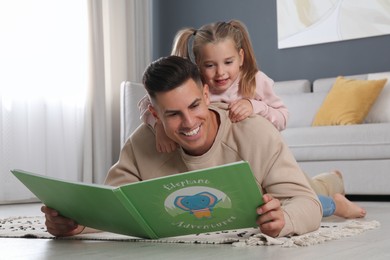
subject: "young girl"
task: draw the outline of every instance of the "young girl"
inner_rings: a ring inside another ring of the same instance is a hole
[[[175,37],[172,54],[188,58],[197,64],[202,76],[203,83],[208,85],[210,92],[210,101],[228,103],[229,116],[232,122],[237,122],[243,120],[253,114],[258,114],[269,120],[279,131],[285,129],[288,116],[288,110],[280,99],[273,91],[273,81],[258,69],[252,45],[246,27],[236,19],[229,22],[219,22],[206,25],[197,30],[193,28],[187,28],[179,31]],[[343,193],[342,177],[339,172],[334,172],[320,175],[311,183],[313,188],[318,187],[316,191],[320,200],[324,210],[324,216],[336,215],[347,218],[356,217],[364,217],[366,213],[363,209],[346,199]],[[161,152],[173,152],[176,148],[176,144],[167,137],[160,122],[156,121],[148,111],[149,100],[146,95],[139,103],[142,120],[155,128],[157,149]],[[331,188],[333,192],[325,192]],[[328,196],[322,195],[332,195],[333,199]],[[321,190],[321,185],[326,187]]]
[[[211,97],[211,102],[221,102],[228,103],[229,115],[232,122],[237,122],[242,120],[253,114],[259,114],[267,119],[280,131],[285,129],[288,116],[288,111],[280,98],[276,96],[273,90],[274,81],[258,69],[253,49],[246,29],[243,24],[238,21],[232,21],[228,23],[223,22],[206,25],[198,30],[192,28],[184,29],[178,32],[175,38],[172,53],[174,55],[190,58],[197,64],[201,72],[203,79],[203,83],[209,86]],[[176,145],[166,137],[162,128],[147,111],[150,100],[146,97],[139,102],[141,113],[141,119],[156,128],[157,150],[161,152],[171,152],[176,149]],[[193,39],[193,54],[195,61],[192,57],[192,51],[187,47]]]

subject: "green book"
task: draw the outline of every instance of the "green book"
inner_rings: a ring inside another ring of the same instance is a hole
[[[158,238],[252,227],[256,226],[256,208],[263,204],[262,195],[248,163],[242,161],[224,165],[123,185],[118,187],[67,181],[19,170],[10,171],[46,205],[57,210],[62,215],[78,222],[79,224],[104,231],[138,237],[154,239]]]

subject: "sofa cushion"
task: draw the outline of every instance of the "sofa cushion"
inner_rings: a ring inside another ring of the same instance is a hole
[[[341,125],[358,124],[362,123],[367,114],[386,83],[386,79],[380,80],[363,80],[347,79],[343,77],[338,77],[335,83],[322,104],[314,119],[313,126],[336,125]]]
[[[281,132],[297,161],[310,161],[333,160],[355,160],[378,159],[386,159],[390,158],[390,123],[382,123],[380,124],[368,124],[341,126],[329,126],[298,128],[290,128]]]
[[[386,78],[387,80],[386,84],[382,90],[382,91],[373,105],[370,110],[370,111],[364,121],[366,123],[377,123],[390,122],[390,72],[385,72],[381,73],[378,73],[368,74],[367,80],[376,80]]]
[[[306,127],[311,127],[315,115],[322,103],[327,94],[328,93],[302,93],[304,94],[282,95],[278,95],[282,100],[286,106],[289,112],[289,118],[287,122],[287,128]]]
[[[337,78],[338,77],[330,77],[332,78],[327,78],[317,79],[313,81],[313,92],[329,92],[335,82]],[[357,75],[343,76],[346,78],[355,79],[366,80],[367,78],[367,74],[361,74]]]
[[[311,85],[310,81],[305,79],[304,79],[299,80],[279,81],[274,83],[274,91],[276,95],[295,94],[303,93],[307,93],[311,92]]]

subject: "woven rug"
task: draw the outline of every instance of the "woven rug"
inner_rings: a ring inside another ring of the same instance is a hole
[[[81,240],[98,240],[117,241],[138,242],[161,243],[182,243],[205,244],[231,244],[234,246],[241,247],[265,245],[278,245],[284,247],[293,247],[308,246],[323,243],[329,241],[336,240],[357,235],[366,231],[380,227],[380,223],[374,220],[370,221],[362,219],[356,220],[347,220],[331,217],[322,222],[320,228],[316,231],[304,235],[280,238],[273,238],[259,232],[258,228],[253,228],[225,231],[199,234],[149,240],[106,232],[93,233],[61,238],[57,238],[49,234],[46,230],[43,216],[37,216],[35,217],[17,217],[4,219],[0,220],[0,237],[7,238],[27,238],[50,239]]]

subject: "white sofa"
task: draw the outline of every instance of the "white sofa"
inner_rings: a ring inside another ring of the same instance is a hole
[[[312,84],[307,80],[288,81],[275,83],[275,91],[282,99],[289,110],[290,116],[287,127],[282,133],[300,166],[310,177],[323,172],[338,169],[343,173],[347,195],[390,195],[390,72],[346,76],[346,78],[363,79],[380,79],[388,77],[388,81],[367,116],[363,124],[340,126],[320,126],[312,127],[311,125],[317,112],[336,79],[332,78],[316,79]]]
[[[282,98],[289,110],[290,116],[286,130],[281,132],[303,170],[310,176],[335,169],[339,169],[343,173],[347,195],[390,195],[390,72],[371,74],[348,76],[357,79],[378,79],[387,76],[389,79],[385,87],[372,108],[368,117],[375,118],[375,113],[381,114],[380,123],[367,123],[356,125],[311,127],[315,115],[336,78],[317,79],[312,83],[307,80],[298,80],[275,82],[275,92]],[[138,83],[133,83],[126,81],[121,84],[121,145],[125,142],[127,138],[140,123],[137,103],[146,93],[142,85]]]

